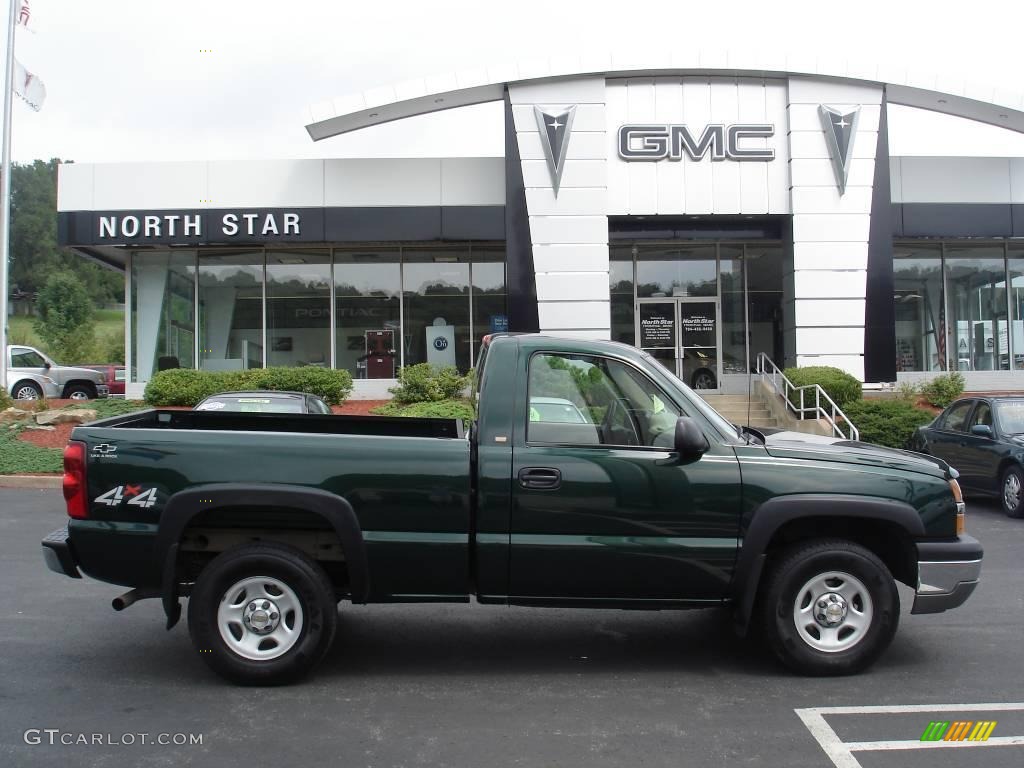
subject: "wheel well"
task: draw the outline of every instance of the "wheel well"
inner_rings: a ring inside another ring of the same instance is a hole
[[[65,393],[70,389],[80,386],[95,392],[96,388],[96,383],[86,380],[72,380],[65,383],[63,390]]]
[[[15,392],[18,388],[22,386],[27,384],[32,386],[36,391],[42,393],[42,389],[38,383],[30,379],[24,379],[22,380],[18,380],[15,384],[11,389],[11,393]]]
[[[342,543],[330,523],[320,515],[303,509],[281,507],[251,508],[228,508],[205,510],[194,516],[182,532],[176,567],[176,576],[179,583],[193,583],[207,564],[223,551],[246,544],[261,542],[278,542],[294,547],[315,560],[323,567],[331,581],[339,598],[349,593],[349,576]]]
[[[1002,460],[998,467],[996,478],[997,490],[1001,491],[1001,486],[998,484],[1001,482],[1003,473],[1011,466],[1015,466],[1020,467],[1020,463],[1014,459],[1007,457]]]
[[[871,551],[883,561],[896,580],[913,587],[917,585],[917,561],[916,548],[910,535],[898,524],[879,519],[846,517],[806,517],[792,520],[782,525],[771,538],[766,553],[770,560],[795,543],[814,539],[837,538],[855,542]]]

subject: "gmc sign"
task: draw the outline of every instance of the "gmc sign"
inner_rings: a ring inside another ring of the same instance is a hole
[[[742,146],[745,139],[768,138],[774,135],[774,124],[739,123],[730,125],[708,124],[697,138],[686,125],[638,124],[622,125],[618,132],[618,154],[625,161],[655,161],[666,159],[678,161],[685,155],[694,161],[700,161],[709,155],[713,162],[726,160],[741,161],[772,161],[776,156],[773,148]]]

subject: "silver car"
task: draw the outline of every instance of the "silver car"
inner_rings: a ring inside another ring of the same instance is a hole
[[[103,373],[91,369],[57,365],[54,361],[35,348],[22,345],[8,345],[8,381],[13,382],[11,392],[15,399],[28,400],[50,397],[81,400],[109,396],[109,389]],[[53,387],[47,387],[47,379],[53,382]]]

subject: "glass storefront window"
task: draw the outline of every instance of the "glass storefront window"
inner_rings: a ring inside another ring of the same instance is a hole
[[[266,313],[268,346],[267,355],[268,365],[294,367],[309,366],[330,367],[330,254],[324,251],[296,251],[267,251]]]
[[[478,356],[481,340],[487,334],[508,331],[505,272],[505,251],[503,247],[472,247],[473,330],[473,343],[472,354],[474,365]]]
[[[671,296],[717,296],[716,249],[714,245],[695,245],[687,247],[638,246],[636,268],[637,296],[641,298]]]
[[[1012,367],[1016,370],[1024,370],[1024,245],[1013,245],[1008,248],[1008,272],[1010,291],[1009,297],[1012,317],[1011,330],[1014,362]]]
[[[263,310],[264,254],[260,251],[239,253],[201,253],[199,260],[199,302],[200,368],[206,370],[238,370],[263,367]]]
[[[946,328],[941,266],[941,246],[937,244],[915,244],[897,243],[894,248],[894,292],[897,371],[940,371],[946,368],[945,352]]]
[[[611,340],[633,345],[635,340],[633,253],[632,246],[620,246],[610,248],[609,278],[610,290],[610,318]]]
[[[336,366],[349,371],[356,378],[386,379],[395,377],[400,366],[400,287],[401,283],[400,252],[396,250],[371,250],[348,252],[336,251],[334,271],[335,288]]]
[[[403,249],[404,365],[411,365],[426,362],[438,365],[455,365],[462,373],[470,368],[469,249],[447,249]]]
[[[195,289],[196,251],[146,252],[133,253],[131,274],[132,286],[132,323],[131,346],[133,363],[131,377],[134,382],[146,382],[159,370],[178,367],[189,368],[194,366]]]
[[[719,250],[720,259],[722,345],[722,371],[724,375],[733,374],[742,374],[748,371],[746,340],[746,320],[744,302],[744,274],[743,247],[739,245],[722,245]]]
[[[750,244],[745,247],[746,279],[748,302],[747,310],[748,330],[750,341],[750,366],[755,368],[759,353],[764,353],[779,366],[784,365],[783,281],[784,263],[782,246]]]
[[[1006,370],[1010,368],[1005,265],[1002,246],[955,246],[946,247],[946,273],[949,314],[949,356],[959,371],[991,370]]]

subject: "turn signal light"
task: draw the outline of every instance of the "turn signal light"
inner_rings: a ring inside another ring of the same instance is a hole
[[[954,497],[956,504],[956,535],[959,536],[965,533],[965,504],[963,500],[962,491],[956,479],[949,479],[949,485]]]
[[[62,486],[69,517],[77,519],[84,519],[88,517],[88,504],[86,474],[86,444],[79,441],[69,441],[63,455],[64,472]]]

